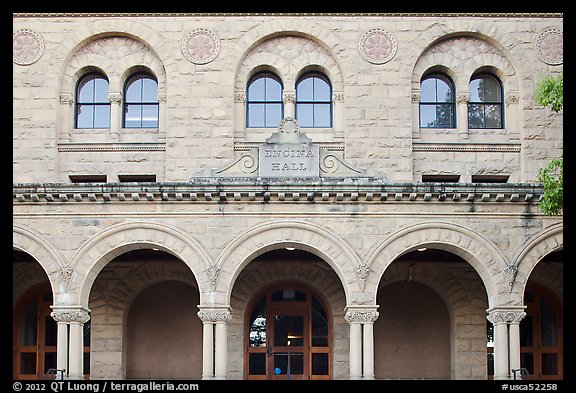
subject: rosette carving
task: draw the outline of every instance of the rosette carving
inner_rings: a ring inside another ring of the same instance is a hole
[[[397,49],[397,44],[395,38],[387,31],[380,29],[372,29],[362,35],[359,44],[359,51],[363,58],[367,61],[374,64],[383,64],[391,60],[395,56]]]
[[[13,36],[13,62],[19,65],[30,65],[34,63],[42,56],[44,49],[44,42],[41,36],[31,30],[24,29],[16,32]]]
[[[196,29],[185,36],[182,42],[182,53],[189,61],[195,64],[205,64],[211,62],[218,55],[220,48],[219,39],[216,34],[209,30],[205,29]]]

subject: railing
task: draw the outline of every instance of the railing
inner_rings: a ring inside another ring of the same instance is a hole
[[[51,368],[47,370],[43,377],[44,380],[49,379],[49,380],[53,380],[57,379],[57,374],[60,373],[60,380],[63,380],[63,376],[65,371],[67,370],[63,369],[59,369]]]
[[[521,380],[530,379],[530,374],[526,368],[521,368],[517,369],[513,369],[510,371],[512,371],[514,376],[514,380],[517,380],[517,372],[520,372],[520,378]]]

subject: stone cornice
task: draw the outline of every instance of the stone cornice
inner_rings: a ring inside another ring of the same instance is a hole
[[[61,183],[29,183],[13,185],[13,204],[68,203],[138,202],[143,203],[180,202],[189,203],[279,202],[290,203],[394,203],[403,202],[484,203],[537,203],[543,195],[543,187],[538,183],[471,184],[467,183],[389,183],[377,178],[323,178],[301,179],[235,178],[192,178],[189,182],[139,183],[128,184],[122,183]]]
[[[559,12],[536,12],[517,13],[505,12],[481,13],[466,12],[410,13],[377,13],[365,12],[355,13],[351,12],[333,13],[304,13],[300,12],[288,13],[270,13],[266,12],[260,13],[223,13],[219,12],[209,13],[134,13],[104,13],[100,12],[86,13],[40,13],[13,13],[13,18],[25,18],[32,17],[36,18],[87,17],[191,17],[234,17],[257,16],[314,16],[359,17],[363,16],[368,17],[437,17],[441,18],[448,17],[478,17],[501,18],[563,18],[563,13]]]

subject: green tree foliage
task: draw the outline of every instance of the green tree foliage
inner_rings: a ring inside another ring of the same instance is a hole
[[[553,112],[558,113],[563,107],[563,75],[561,72],[559,75],[555,76],[548,75],[539,81],[536,87],[534,98],[537,103],[550,108]]]
[[[551,215],[560,215],[563,207],[563,158],[561,157],[551,161],[548,166],[541,168],[538,174],[539,181],[543,184],[544,190],[544,196],[539,205],[540,209],[544,214]],[[539,104],[550,108],[553,112],[557,113],[563,109],[563,73],[556,76],[546,76],[537,84],[534,97],[535,101]]]
[[[542,213],[549,215],[557,215],[561,214],[563,203],[563,157],[552,160],[548,166],[540,169],[538,176],[539,181],[543,184],[544,192],[543,199],[540,201],[539,208]]]

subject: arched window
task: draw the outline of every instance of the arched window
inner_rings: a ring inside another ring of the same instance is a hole
[[[158,84],[155,78],[147,74],[139,73],[130,77],[126,82],[124,92],[123,127],[128,128],[158,128],[159,110],[157,95]]]
[[[420,128],[456,128],[455,111],[455,96],[453,83],[450,78],[442,74],[431,74],[422,79],[420,89],[421,98],[420,101]]]
[[[105,76],[96,73],[92,73],[85,76],[78,81],[76,92],[76,103],[75,128],[110,128],[110,103],[108,97],[109,82]]]
[[[247,127],[277,127],[283,116],[283,106],[282,95],[283,87],[279,78],[274,74],[270,72],[261,72],[252,77],[248,83],[247,96]]]
[[[473,77],[470,82],[470,101],[468,105],[468,128],[473,129],[503,128],[503,93],[501,84],[499,80],[490,74],[480,74]]]
[[[296,87],[296,118],[301,127],[332,127],[332,104],[331,100],[332,92],[330,81],[325,75],[317,72],[304,74],[297,82]]]

